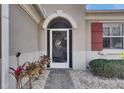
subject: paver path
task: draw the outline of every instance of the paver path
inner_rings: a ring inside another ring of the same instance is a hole
[[[71,79],[69,71],[64,69],[52,69],[50,72],[47,80],[44,88],[47,89],[73,89],[74,87],[74,85],[72,79]]]

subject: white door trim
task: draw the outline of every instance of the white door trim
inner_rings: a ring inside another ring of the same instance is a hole
[[[50,29],[50,55],[51,61],[50,68],[69,68],[69,29]],[[52,32],[54,31],[66,31],[67,33],[67,62],[65,63],[53,63],[52,56]]]

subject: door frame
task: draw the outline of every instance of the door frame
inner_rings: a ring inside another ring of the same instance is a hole
[[[69,35],[68,33],[69,37],[69,67],[67,68],[73,68],[72,57],[72,29],[70,28],[55,28],[51,30],[59,30],[57,29],[62,30],[68,30],[68,31]],[[47,54],[50,58],[50,33],[51,29],[47,29]],[[48,68],[51,68],[50,65],[47,65]]]

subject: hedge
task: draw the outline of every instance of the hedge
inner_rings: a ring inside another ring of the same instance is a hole
[[[114,77],[124,79],[124,60],[113,60],[99,59],[94,59],[96,60],[92,60],[89,64],[90,68],[90,70],[94,75],[107,77],[110,78]]]

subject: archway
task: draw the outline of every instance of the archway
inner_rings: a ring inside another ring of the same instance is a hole
[[[54,19],[60,17],[65,19],[68,20],[68,23],[69,21],[72,26],[72,29],[76,29],[77,27],[77,25],[73,18],[69,15],[65,13],[63,13],[63,12],[58,10],[57,13],[52,14],[49,16],[47,18],[44,22],[42,27],[45,31],[46,30],[50,22]]]

